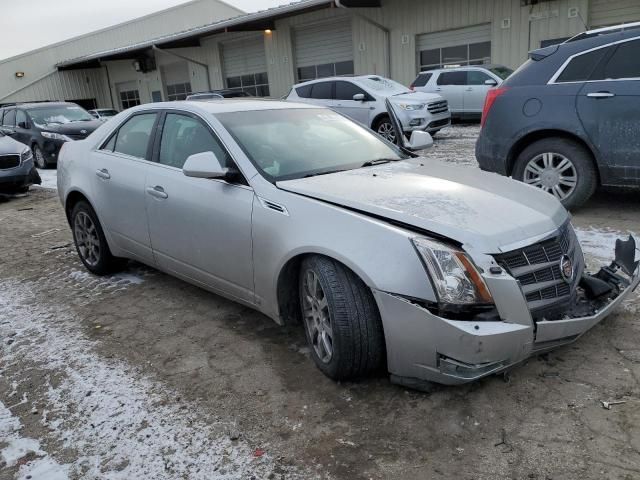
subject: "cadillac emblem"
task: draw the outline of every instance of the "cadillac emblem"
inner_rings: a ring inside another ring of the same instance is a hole
[[[571,283],[573,279],[574,275],[574,269],[573,264],[571,258],[567,255],[563,255],[560,261],[560,271],[563,278],[567,283]]]

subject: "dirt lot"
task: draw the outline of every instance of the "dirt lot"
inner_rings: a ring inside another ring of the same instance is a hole
[[[492,377],[470,385],[424,394],[392,386],[384,376],[358,383],[336,384],[324,377],[311,363],[301,329],[282,329],[264,316],[141,265],[133,264],[121,275],[99,279],[85,272],[71,245],[71,236],[54,190],[38,188],[27,196],[0,201],[0,479],[265,479],[270,478],[407,479],[640,479],[640,309],[637,297],[574,344],[540,358],[534,358],[505,377]],[[618,232],[640,231],[640,212],[637,193],[603,192],[573,218],[592,267],[606,259]],[[477,127],[456,126],[440,134],[428,157],[476,168],[472,153]],[[599,401],[626,400],[606,411]]]

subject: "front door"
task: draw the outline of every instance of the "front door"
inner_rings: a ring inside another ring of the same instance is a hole
[[[181,170],[188,156],[201,152],[212,151],[223,165],[233,165],[231,157],[212,131],[200,118],[188,113],[169,112],[164,116],[161,135],[155,146],[155,163],[149,167],[145,188],[148,223],[153,249],[157,264],[165,270],[246,301],[253,301],[253,274],[251,222],[254,191],[245,184],[234,184],[221,180],[186,177]]]
[[[578,114],[591,141],[598,151],[600,159],[607,171],[607,184],[620,185],[640,185],[640,39],[619,44],[616,48],[592,75],[590,81],[586,82],[578,95],[577,104]]]
[[[158,115],[156,112],[136,114],[123,124],[92,157],[92,172],[94,176],[95,210],[102,225],[117,248],[127,251],[129,255],[147,264],[153,264],[154,260],[151,250],[145,207],[145,180],[151,154],[151,142]]]
[[[358,86],[348,81],[335,81],[335,101],[333,107],[334,110],[353,119],[368,128],[370,127],[371,101],[375,100]],[[364,100],[354,100],[354,95],[363,95]]]

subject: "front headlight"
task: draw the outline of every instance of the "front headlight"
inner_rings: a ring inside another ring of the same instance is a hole
[[[66,135],[53,132],[41,132],[42,136],[45,138],[54,140],[67,141],[72,141],[72,139]]]
[[[409,111],[422,110],[425,106],[425,104],[407,104],[401,103],[397,105],[401,108],[401,109]]]
[[[466,253],[460,250],[424,237],[414,237],[412,241],[430,275],[440,303],[451,304],[493,304],[493,299],[484,280]]]
[[[33,157],[32,153],[30,149],[25,149],[20,155],[21,163],[23,163],[29,160]]]

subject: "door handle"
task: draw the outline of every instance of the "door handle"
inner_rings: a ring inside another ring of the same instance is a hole
[[[439,92],[443,90],[441,88],[437,88],[436,87],[435,91]]]
[[[467,91],[473,91],[473,88],[470,87],[465,90]]]
[[[614,93],[608,92],[592,92],[587,94],[587,97],[594,98],[608,98],[613,97],[616,95]]]
[[[156,186],[154,187],[147,187],[146,189],[147,193],[156,198],[161,199],[167,199],[168,195],[161,186]]]
[[[107,169],[103,169],[105,168],[97,170],[95,171],[96,175],[100,178],[107,180],[111,178],[110,174]]]

